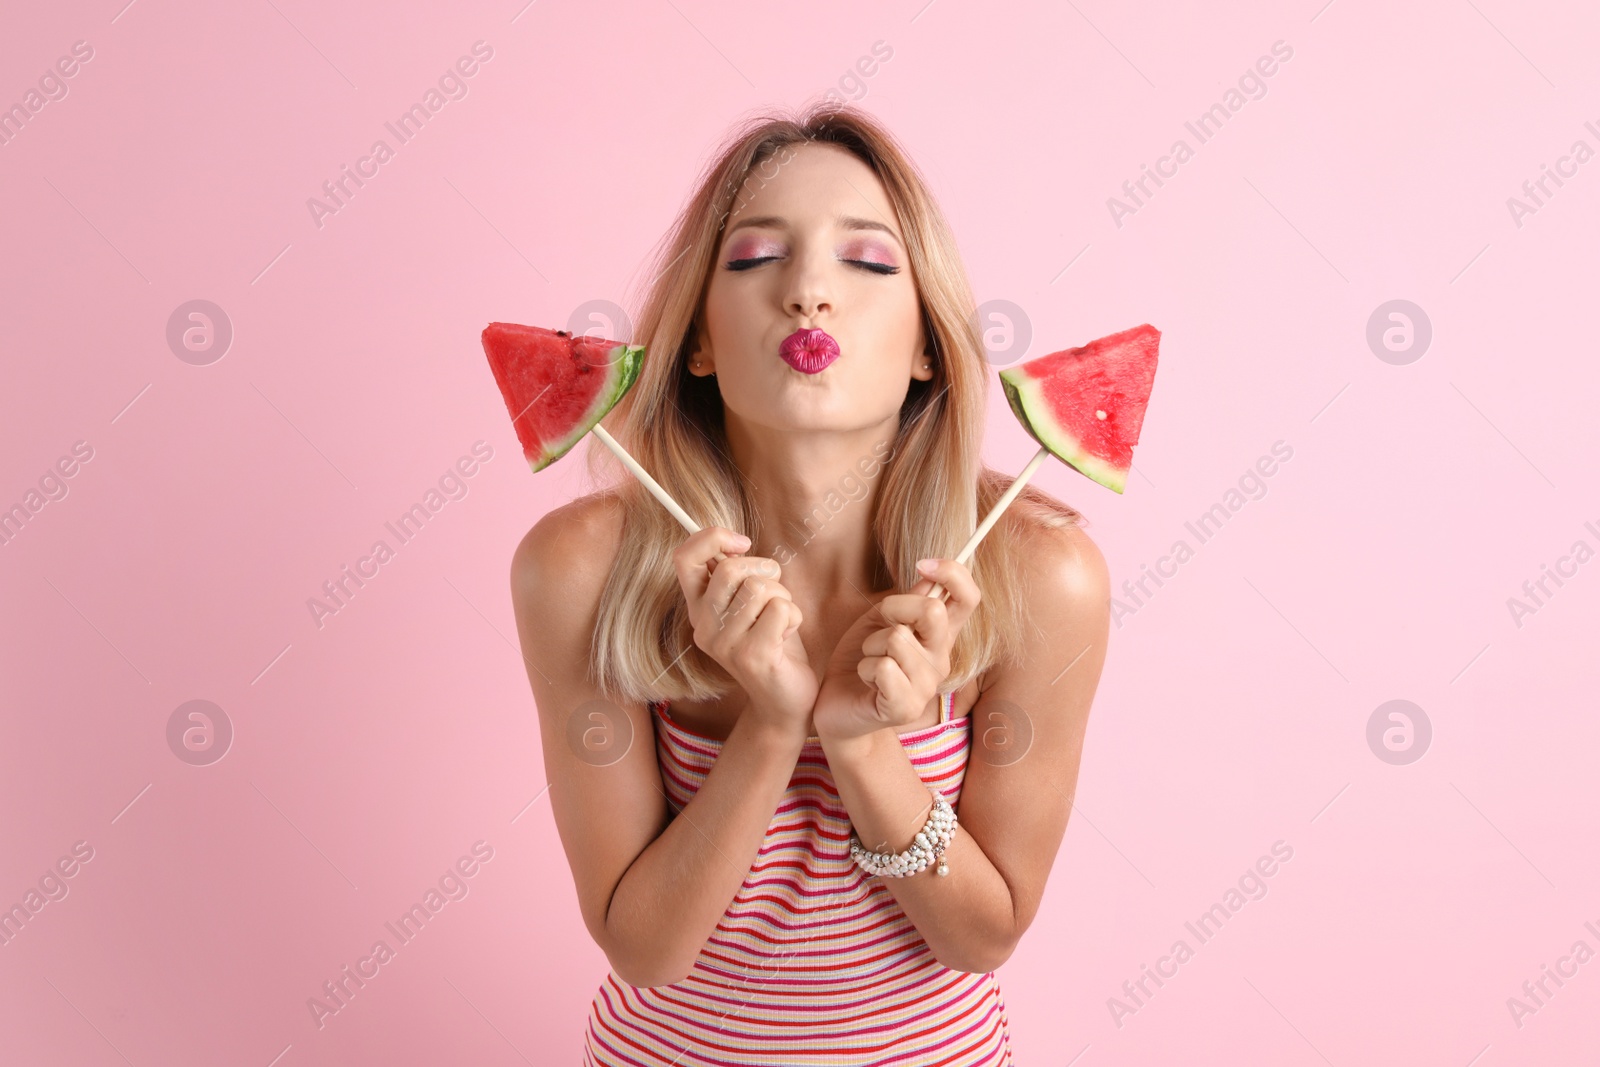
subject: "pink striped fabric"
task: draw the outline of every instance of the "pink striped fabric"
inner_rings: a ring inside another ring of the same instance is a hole
[[[880,879],[859,870],[849,854],[850,825],[818,740],[808,739],[750,872],[684,981],[666,987],[635,987],[609,973],[591,1004],[584,1062],[587,1067],[738,1067],[755,1064],[836,1067],[900,1064],[987,1067],[1012,1064],[1005,1007],[996,976],[951,970],[940,964]],[[937,789],[957,808],[970,746],[970,717],[951,718],[953,693],[942,704],[939,724],[899,735],[902,745],[923,781]],[[689,732],[668,717],[666,701],[653,704],[658,763],[674,816],[688,804],[719,754],[721,742]]]

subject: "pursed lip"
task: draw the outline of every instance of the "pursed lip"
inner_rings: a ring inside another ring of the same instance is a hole
[[[819,373],[834,362],[840,355],[839,345],[827,332],[819,328],[797,329],[780,344],[779,356],[792,368],[807,374]]]

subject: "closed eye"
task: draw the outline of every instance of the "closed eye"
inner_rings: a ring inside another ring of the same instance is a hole
[[[767,256],[746,258],[727,262],[726,269],[734,271],[741,271],[748,270],[763,263],[771,261],[781,257]],[[854,260],[844,260],[847,262],[877,274],[884,275],[891,275],[899,272],[900,267],[870,261]]]

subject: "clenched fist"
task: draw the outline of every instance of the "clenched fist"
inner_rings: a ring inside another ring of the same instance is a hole
[[[899,732],[917,721],[949,675],[951,651],[960,630],[981,601],[981,594],[966,565],[940,558],[909,593],[889,595],[861,615],[840,640],[827,666],[813,713],[816,733],[823,738],[849,739],[887,728]],[[926,595],[936,582],[950,592],[948,601]]]

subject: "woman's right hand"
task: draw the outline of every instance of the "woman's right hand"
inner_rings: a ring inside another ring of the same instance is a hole
[[[750,547],[748,540],[726,528],[711,525],[690,536],[673,552],[673,562],[688,605],[695,643],[742,686],[749,699],[749,712],[782,728],[805,735],[820,685],[798,633],[803,614],[781,582],[781,568],[775,559],[743,555]]]

